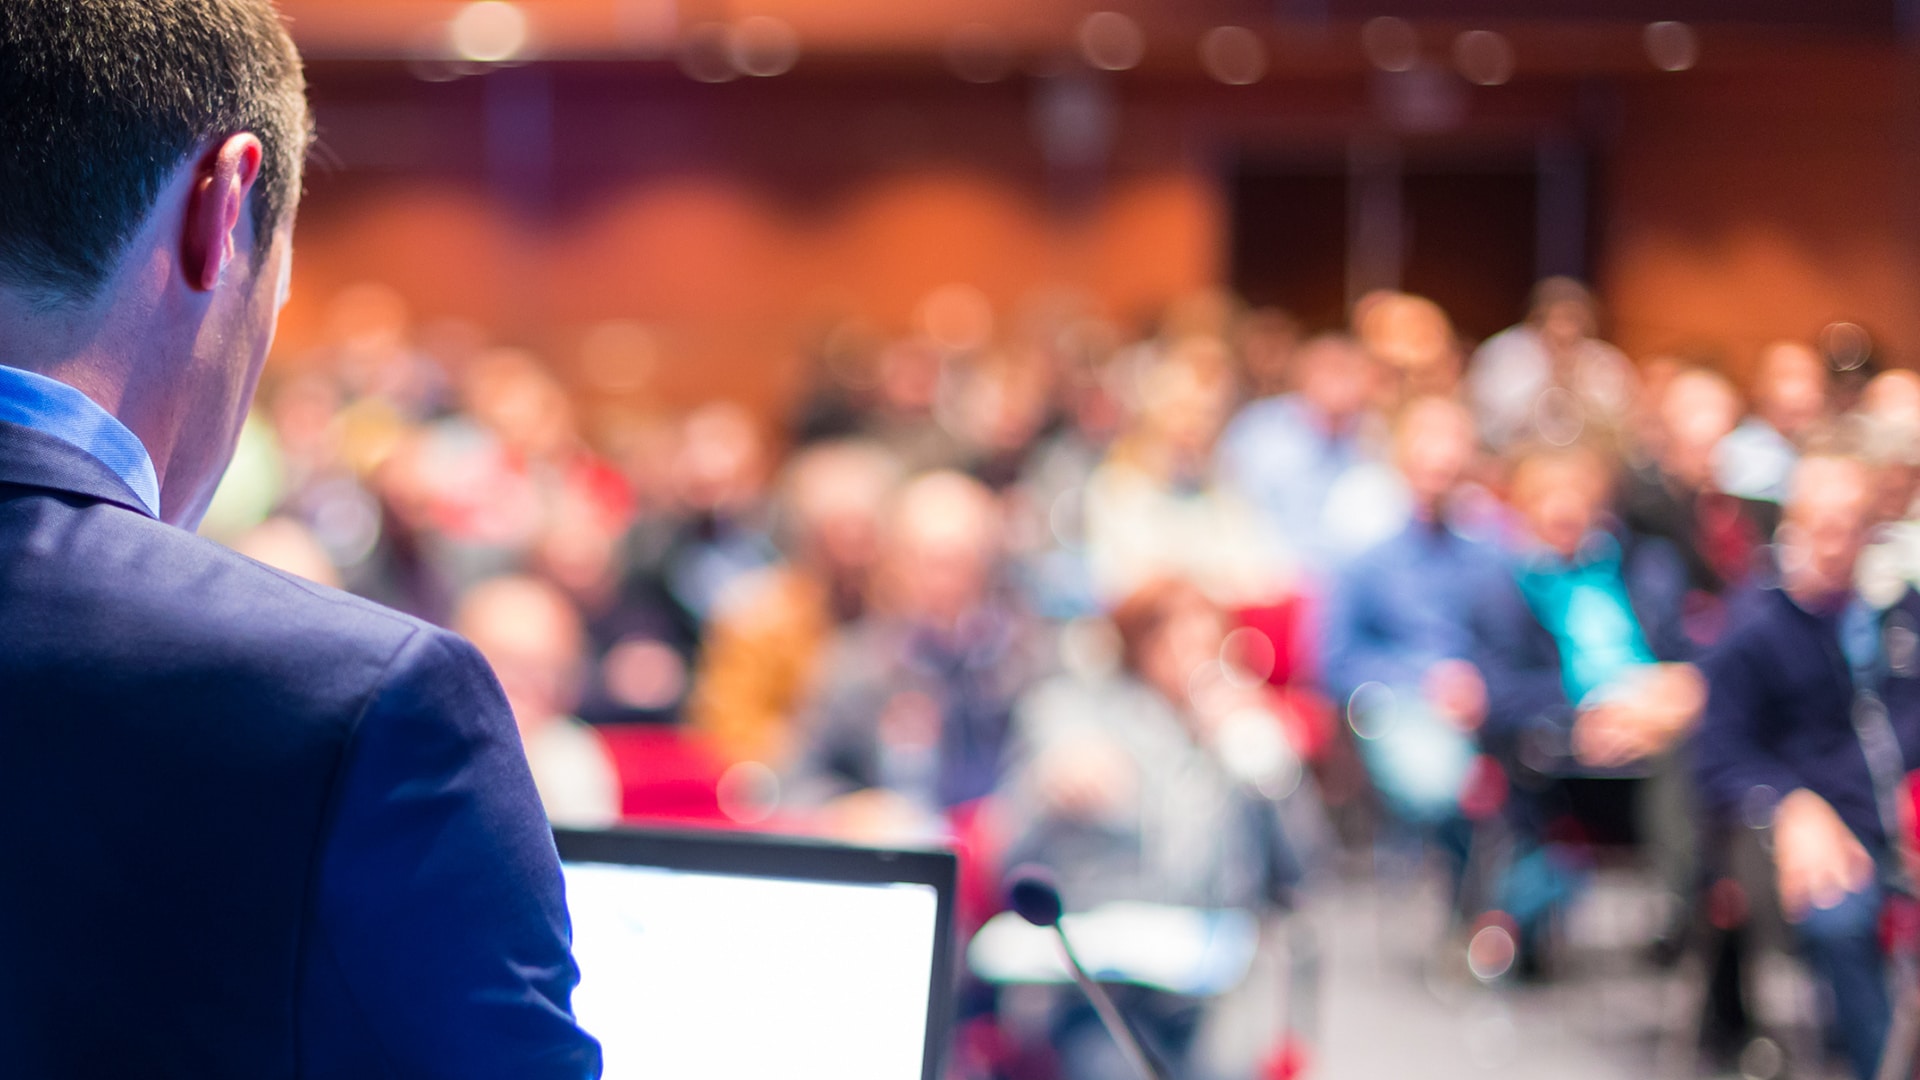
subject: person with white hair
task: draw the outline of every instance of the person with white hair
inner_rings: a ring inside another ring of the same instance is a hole
[[[1707,807],[1733,824],[1771,829],[1774,883],[1780,907],[1816,973],[1832,992],[1832,1026],[1857,1077],[1874,1077],[1891,1017],[1879,931],[1880,914],[1890,887],[1907,887],[1898,851],[1907,836],[1900,804],[1904,777],[1920,760],[1920,598],[1910,590],[1884,612],[1864,602],[1853,587],[1856,562],[1870,532],[1874,495],[1873,470],[1859,458],[1818,453],[1803,458],[1792,472],[1779,538],[1779,583],[1744,596],[1733,608],[1727,637],[1702,665],[1710,688],[1707,709],[1692,746],[1694,772]]]

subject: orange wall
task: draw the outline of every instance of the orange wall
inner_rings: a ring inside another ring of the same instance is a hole
[[[1612,304],[1614,330],[1622,345],[1641,358],[1667,351],[1718,354],[1736,371],[1744,371],[1762,344],[1783,337],[1810,338],[1829,322],[1845,319],[1867,326],[1893,363],[1920,366],[1920,166],[1920,102],[1914,62],[1887,49],[1800,53],[1762,69],[1676,80],[1646,79],[1627,87],[1603,195],[1609,224],[1601,249],[1600,282]]]
[[[764,121],[765,139],[735,109],[716,115],[681,112],[669,101],[629,133],[615,116],[589,136],[559,131],[556,192],[546,209],[529,212],[493,182],[472,140],[443,129],[472,121],[461,109],[428,110],[434,124],[386,124],[410,138],[439,138],[431,165],[357,169],[365,116],[318,110],[345,167],[312,175],[298,228],[295,299],[284,318],[279,357],[292,361],[320,339],[328,299],[355,282],[375,280],[399,289],[422,321],[454,316],[478,323],[502,340],[535,347],[566,371],[589,327],[609,319],[635,319],[655,330],[662,352],[653,390],[670,405],[721,394],[768,409],[793,398],[806,372],[797,350],[830,319],[853,314],[892,332],[906,328],[920,299],[940,286],[962,281],[980,288],[1004,312],[1033,290],[1064,284],[1087,288],[1118,318],[1142,319],[1176,297],[1219,279],[1226,215],[1211,177],[1172,156],[1122,164],[1088,198],[1062,203],[1039,164],[1019,97],[966,107],[945,128],[936,111],[916,147],[834,131],[848,114],[801,108],[789,122]],[[620,150],[690,125],[701,137],[624,159]],[[821,176],[815,160],[835,162]]]
[[[1083,198],[1063,197],[1039,160],[1024,90],[942,87],[855,72],[812,82],[709,88],[578,75],[556,84],[553,179],[532,208],[487,164],[485,79],[440,86],[322,69],[316,76],[321,124],[340,167],[315,173],[302,214],[295,301],[284,322],[281,359],[295,358],[317,341],[328,297],[369,278],[398,287],[422,319],[459,316],[572,369],[585,331],[604,319],[637,319],[655,330],[662,350],[653,396],[669,405],[721,394],[770,410],[793,398],[805,375],[798,349],[832,317],[853,314],[899,330],[926,292],[954,281],[979,285],[1003,312],[1030,290],[1063,283],[1089,288],[1114,316],[1136,321],[1187,291],[1222,281],[1231,226],[1215,162],[1230,147],[1260,154],[1354,124],[1358,85],[1263,86],[1260,98],[1207,96],[1228,91],[1151,86],[1122,102],[1128,123],[1105,179]],[[1739,371],[1768,339],[1810,336],[1836,318],[1862,322],[1894,363],[1920,362],[1920,75],[1894,48],[1793,45],[1772,56],[1676,76],[1620,76],[1598,86],[1603,121],[1569,88],[1487,98],[1519,109],[1490,117],[1508,131],[1587,128],[1599,167],[1595,269],[1618,341],[1639,358],[1675,351],[1722,358]]]

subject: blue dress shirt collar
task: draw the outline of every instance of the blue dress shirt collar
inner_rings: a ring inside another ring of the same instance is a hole
[[[0,365],[0,422],[15,424],[49,435],[88,453],[121,479],[153,517],[160,517],[160,490],[155,470],[145,446],[123,423],[79,390],[48,377]]]

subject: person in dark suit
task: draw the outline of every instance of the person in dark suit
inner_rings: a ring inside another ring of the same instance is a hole
[[[1731,828],[1768,830],[1777,909],[1767,901],[1765,882],[1748,891],[1787,920],[1808,963],[1831,993],[1830,1032],[1859,1078],[1877,1076],[1892,1017],[1880,918],[1890,895],[1912,892],[1905,777],[1920,764],[1920,596],[1908,588],[1882,610],[1855,589],[1856,565],[1871,532],[1878,479],[1866,462],[1819,447],[1799,460],[1789,478],[1783,523],[1778,534],[1778,580],[1746,591],[1733,602],[1728,635],[1705,661],[1710,701],[1693,746],[1693,765],[1706,808]]]
[[[481,658],[453,634],[270,569],[191,535],[231,454],[286,291],[293,212],[310,126],[298,56],[266,0],[6,0],[0,7],[0,1055],[0,1073],[35,1080],[116,1076],[216,1078],[339,1077],[585,1078],[599,1074],[599,1051],[568,1010],[576,973],[554,845],[503,697]]]

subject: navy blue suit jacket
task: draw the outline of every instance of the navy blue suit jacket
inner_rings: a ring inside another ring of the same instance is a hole
[[[483,660],[460,638],[366,602],[282,574],[150,518],[118,478],[88,454],[36,431],[0,422],[0,1074],[20,1078],[177,1077],[196,1080],[337,1077],[584,1078],[599,1074],[598,1046],[573,1023],[568,1002],[577,977],[555,850],[508,709]]]
[[[1861,841],[1878,850],[1887,844],[1867,754],[1854,726],[1855,677],[1840,642],[1839,615],[1819,615],[1802,609],[1782,589],[1770,586],[1743,591],[1730,605],[1729,633],[1702,663],[1709,685],[1709,705],[1693,740],[1694,775],[1706,804],[1732,822],[1767,821],[1780,798],[1803,786],[1826,800]],[[1879,621],[1887,664],[1872,689],[1882,698],[1901,755],[1900,772],[1920,767],[1920,595],[1910,589]]]

